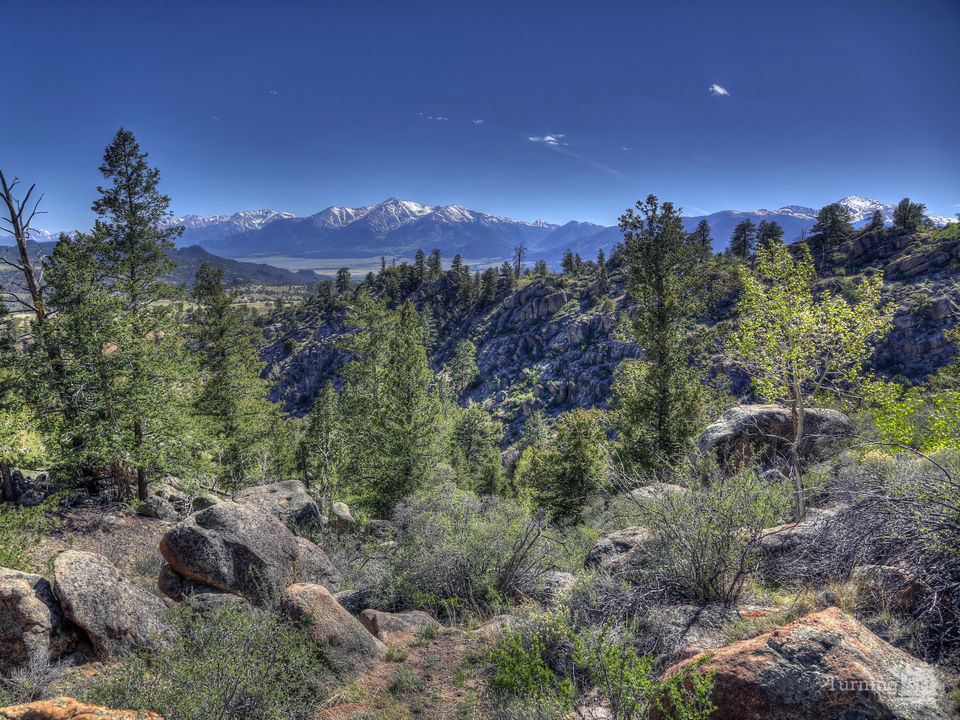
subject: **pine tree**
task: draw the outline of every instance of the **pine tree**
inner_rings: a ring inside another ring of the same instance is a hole
[[[457,277],[461,276],[463,264],[461,255],[458,252],[454,257],[451,263],[450,269],[454,274]]]
[[[819,212],[816,222],[812,228],[814,236],[811,240],[818,248],[821,266],[825,261],[827,250],[835,248],[844,240],[854,233],[854,229],[851,223],[852,216],[848,208],[838,203],[834,203],[823,207]]]
[[[562,256],[561,265],[564,274],[570,275],[574,275],[576,271],[576,264],[573,252],[569,249],[567,249]]]
[[[399,311],[388,311],[381,302],[362,295],[350,312],[349,322],[360,330],[347,341],[346,347],[355,358],[342,369],[341,374],[347,381],[341,404],[347,441],[344,477],[348,477],[360,503],[373,512],[387,515],[395,504],[420,484],[437,459],[437,440],[441,419],[441,403],[433,390],[434,376],[428,365],[419,316],[411,302],[405,303]]]
[[[701,219],[692,234],[697,242],[701,246],[706,257],[712,254],[712,238],[710,226],[706,219]]]
[[[456,392],[461,393],[472,385],[479,375],[476,357],[476,346],[469,340],[463,340],[458,343],[450,363],[449,374],[452,387]]]
[[[435,280],[440,277],[442,270],[441,251],[436,248],[432,250],[427,262],[428,279],[431,281]]]
[[[426,278],[427,271],[426,266],[426,257],[422,249],[417,249],[414,261],[414,276],[418,287],[423,284]]]
[[[543,442],[549,438],[550,426],[541,410],[537,410],[525,421],[518,444],[518,449],[521,453],[528,448]]]
[[[500,283],[503,288],[508,289],[516,288],[517,284],[517,278],[514,274],[514,269],[509,261],[504,261],[500,268]]]
[[[916,230],[920,226],[923,221],[926,208],[925,204],[915,203],[911,202],[910,198],[903,198],[896,207],[893,214],[893,218],[895,226],[904,231],[911,232]]]
[[[703,402],[702,373],[691,365],[694,351],[691,335],[694,317],[699,313],[704,263],[707,251],[697,239],[683,230],[679,211],[669,201],[662,204],[651,194],[644,203],[637,202],[637,214],[631,208],[619,220],[625,237],[629,292],[637,302],[629,334],[643,352],[642,360],[621,363],[614,386],[615,424],[620,435],[620,459],[632,464],[650,467],[663,462],[672,462],[682,454],[699,425]]]
[[[332,500],[335,494],[344,441],[342,436],[341,415],[339,405],[339,396],[329,379],[321,389],[307,417],[307,427],[298,445],[298,460],[304,483],[309,488],[315,489],[328,500]]]
[[[495,268],[490,267],[484,270],[481,277],[481,287],[479,295],[479,302],[482,307],[486,307],[495,301],[498,293],[498,274]]]
[[[494,495],[502,490],[502,457],[498,447],[503,435],[502,424],[490,416],[488,412],[478,405],[473,405],[463,410],[457,409],[451,435],[451,456],[453,469],[460,475],[460,484],[470,487],[481,494]]]
[[[882,213],[878,210],[876,210],[873,215],[869,224],[865,229],[868,232],[877,232],[883,229],[885,224]]]
[[[771,221],[761,220],[757,229],[757,247],[765,247],[768,243],[783,244],[784,240],[783,238],[784,234],[783,228],[775,221]]]
[[[339,295],[344,295],[350,292],[351,288],[351,273],[349,267],[342,267],[337,272],[335,286],[336,290]]]
[[[751,219],[746,218],[737,225],[732,234],[729,249],[732,255],[743,260],[749,259],[755,247],[756,233],[756,229],[754,224]]]
[[[198,306],[193,318],[191,333],[200,371],[194,406],[202,427],[211,435],[220,458],[221,478],[236,488],[249,474],[255,453],[263,449],[268,421],[275,410],[267,400],[267,385],[260,377],[262,366],[257,353],[254,328],[248,321],[242,307],[235,304],[239,295],[238,291],[228,291],[223,283],[223,271],[203,262],[196,275],[192,296]]]
[[[167,450],[180,441],[180,425],[183,420],[182,406],[178,406],[185,389],[184,369],[190,366],[185,362],[172,307],[160,303],[173,297],[173,288],[163,280],[176,265],[168,255],[174,248],[174,239],[182,233],[182,227],[161,227],[161,222],[170,216],[169,198],[159,192],[159,170],[150,167],[133,134],[122,127],[106,150],[100,172],[109,184],[97,188],[100,196],[91,206],[97,217],[93,239],[110,293],[120,304],[117,332],[113,338],[115,361],[123,370],[119,386],[115,388],[116,411],[130,426],[134,440],[126,455],[136,472],[139,500],[147,500],[147,468],[162,468]]]

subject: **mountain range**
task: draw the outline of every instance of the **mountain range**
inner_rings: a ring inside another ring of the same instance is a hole
[[[383,256],[411,259],[417,250],[438,248],[445,259],[460,253],[469,263],[493,264],[512,256],[514,248],[523,241],[528,250],[528,260],[543,259],[555,265],[568,248],[586,258],[595,256],[599,248],[609,252],[623,237],[618,227],[575,221],[560,225],[543,221],[525,222],[452,205],[432,206],[391,198],[378,204],[355,208],[332,206],[316,214],[302,217],[271,210],[243,211],[228,215],[172,217],[166,222],[186,228],[178,244],[182,247],[197,245],[209,252],[226,258],[265,259],[280,265],[291,259],[346,259]],[[724,250],[735,226],[744,219],[775,221],[782,226],[788,242],[809,234],[819,210],[794,204],[775,210],[762,209],[750,211],[727,210],[706,215],[683,217],[684,228],[691,231],[704,218],[710,224],[715,251]],[[888,225],[892,223],[894,206],[856,196],[847,196],[838,202],[850,210],[855,227],[864,226],[878,210]],[[34,230],[34,240],[53,240],[54,234]],[[947,218],[932,217],[938,225],[951,221]]]

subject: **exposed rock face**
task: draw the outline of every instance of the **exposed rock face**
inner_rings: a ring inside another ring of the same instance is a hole
[[[55,490],[49,474],[45,472],[32,472],[15,469],[11,471],[11,479],[8,491],[9,499],[17,504],[30,507],[39,505]]]
[[[576,578],[572,573],[559,571],[551,571],[543,574],[542,578],[540,576],[536,589],[530,594],[541,602],[550,605],[554,605],[558,603],[562,596],[572,589],[576,582]]]
[[[169,530],[162,538],[160,544],[161,553],[174,572],[195,582],[245,597],[257,604],[262,604],[274,596],[278,588],[310,576],[323,578],[331,585],[340,578],[320,548],[292,534],[280,520],[251,506],[232,502],[222,502],[192,515]]]
[[[353,678],[370,668],[386,654],[386,647],[336,601],[326,588],[316,584],[300,583],[288,587],[280,597],[280,609],[292,620],[305,626],[313,639],[321,641],[321,650],[328,665],[342,678]]]
[[[644,555],[644,546],[653,536],[647,528],[637,526],[628,528],[605,535],[598,540],[588,553],[585,562],[585,567],[595,567],[615,574],[627,572],[635,568],[642,562]]]
[[[869,719],[944,720],[953,716],[946,689],[933,667],[891,646],[837,608],[828,608],[758,637],[720,648],[706,667],[715,669],[713,700],[717,707],[710,720],[826,720]],[[697,656],[667,669],[667,676],[696,660]]]
[[[104,558],[93,553],[76,551],[66,551],[59,554],[54,561],[54,591],[65,617],[78,626],[86,633],[98,655],[105,660],[119,656],[137,648],[157,646],[171,630],[163,617],[166,606],[162,599],[128,581],[114,565]]]
[[[342,581],[342,576],[321,548],[307,539],[300,537],[295,537],[300,555],[298,566],[304,581],[322,585],[332,592],[336,591]]]
[[[320,509],[317,504],[308,494],[302,482],[295,480],[290,480],[271,484],[255,486],[242,489],[235,494],[233,499],[238,502],[252,505],[278,518],[293,532],[322,524]]]
[[[363,626],[373,635],[381,641],[395,643],[412,639],[417,633],[432,625],[437,625],[436,621],[426,612],[418,611],[412,611],[397,613],[382,612],[372,609],[366,609],[360,615],[360,620]]]
[[[791,455],[790,447],[794,433],[793,418],[790,409],[775,405],[744,405],[731,408],[704,430],[697,442],[697,453],[702,456],[714,454],[723,471],[734,472],[745,463],[756,461],[765,465],[777,465]],[[804,428],[804,439],[801,444],[801,454],[810,460],[837,441],[850,436],[853,430],[849,418],[839,411],[828,409],[808,408],[805,413]]]
[[[662,498],[685,494],[690,491],[686,488],[679,485],[669,483],[657,482],[631,490],[628,495],[633,502],[642,503],[653,502]]]
[[[512,615],[498,615],[477,627],[476,632],[479,634],[485,635],[492,639],[497,640],[503,638],[506,633],[515,631],[521,620],[516,616]]]
[[[0,674],[5,674],[16,668],[28,665],[33,661],[46,659],[55,660],[70,651],[76,638],[74,629],[66,622],[49,581],[41,576],[0,567]]]
[[[843,505],[826,508],[809,508],[804,518],[798,522],[787,523],[762,530],[759,539],[760,548],[768,561],[779,561],[785,556],[802,552],[812,548],[829,529],[831,523],[844,509]]]
[[[348,506],[342,502],[334,502],[331,508],[331,522],[338,530],[347,530],[353,527],[356,522],[352,515]]]
[[[23,705],[0,708],[0,720],[164,720],[161,716],[149,711],[125,710],[114,710],[101,706],[83,704],[69,697],[60,697],[55,699],[36,702]]]
[[[138,512],[144,516],[169,521],[175,521],[180,517],[173,504],[159,495],[150,495]]]

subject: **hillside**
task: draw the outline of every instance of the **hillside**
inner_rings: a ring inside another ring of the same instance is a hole
[[[421,311],[427,306],[438,322],[437,341],[431,352],[431,363],[437,370],[450,360],[455,345],[465,338],[475,342],[481,381],[468,395],[488,408],[508,425],[508,437],[515,437],[525,417],[541,407],[553,415],[574,407],[606,406],[614,373],[621,359],[638,355],[637,347],[617,336],[617,329],[631,309],[631,299],[625,294],[625,273],[616,253],[609,262],[609,282],[599,282],[592,262],[576,276],[531,277],[516,290],[502,290],[489,306],[464,309],[458,303],[459,284],[449,274],[410,295]],[[884,271],[884,301],[894,307],[894,327],[877,350],[873,365],[886,376],[901,375],[917,383],[948,362],[955,350],[942,333],[954,323],[950,303],[960,301],[956,280],[960,267],[960,238],[956,231],[923,231],[911,234],[884,231],[858,234],[833,253],[820,268],[820,288],[848,294],[865,272]],[[309,303],[285,320],[278,318],[265,328],[267,375],[273,384],[272,397],[290,411],[305,413],[318,389],[330,378],[338,382],[336,371],[348,358],[338,346],[350,329],[345,327],[343,311],[328,312]],[[713,310],[700,323],[719,332],[724,321],[730,320],[735,298],[732,266],[723,262],[716,263],[709,291]],[[707,361],[715,374],[723,374],[723,359],[716,355]],[[734,375],[734,389],[741,394],[749,389]]]

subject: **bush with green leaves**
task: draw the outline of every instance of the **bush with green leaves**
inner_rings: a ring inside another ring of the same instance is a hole
[[[792,505],[792,485],[779,474],[760,474],[755,468],[747,468],[732,477],[722,478],[719,473],[710,472],[703,485],[682,493],[662,495],[653,501],[636,500],[636,524],[651,529],[651,540],[644,545],[645,559],[636,570],[638,582],[645,587],[663,589],[670,598],[700,601],[718,601],[728,605],[736,602],[750,573],[757,568],[760,558],[759,540],[763,530],[788,520]]]
[[[168,720],[280,720],[307,720],[315,715],[332,686],[333,675],[320,658],[316,645],[305,630],[296,627],[274,612],[255,613],[231,606],[201,615],[189,600],[170,609],[170,619],[176,630],[175,639],[159,649],[132,654],[105,668],[85,694],[84,700],[113,707],[146,709],[156,712]]]
[[[490,648],[487,655],[489,674],[486,681],[487,687],[495,703],[507,709],[521,698],[528,702],[532,700],[540,711],[549,709],[555,712],[554,718],[563,716],[570,712],[575,693],[572,681],[558,676],[548,665],[544,658],[544,645],[539,633],[525,638],[521,632],[508,632],[500,643]]]
[[[375,597],[385,609],[406,609],[414,607],[439,612],[455,609],[450,600],[457,599],[456,612],[466,609],[486,614],[505,600],[515,600],[536,588],[538,578],[550,568],[549,558],[551,549],[543,534],[543,524],[515,502],[499,497],[479,497],[450,483],[442,484],[414,493],[396,508],[394,519],[398,523],[400,539]]]
[[[54,510],[59,500],[55,495],[39,506],[30,507],[11,505],[0,503],[0,566],[28,572],[36,569],[29,556],[29,552],[53,525],[55,521],[48,514]]]

